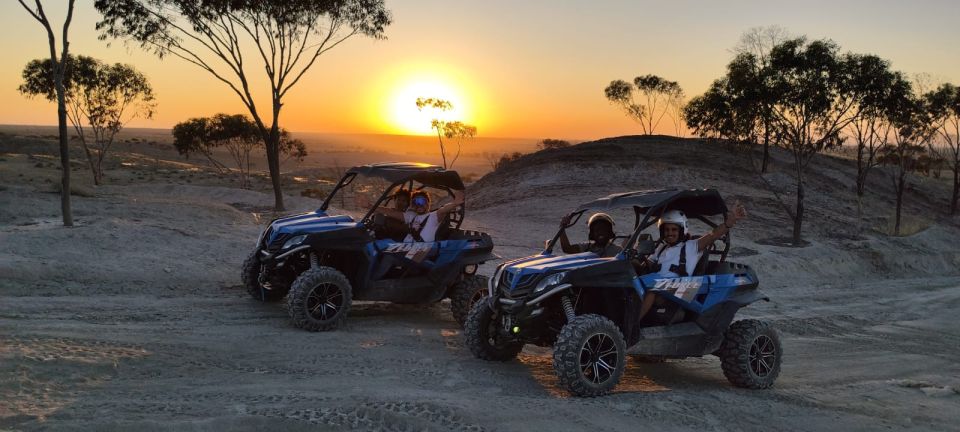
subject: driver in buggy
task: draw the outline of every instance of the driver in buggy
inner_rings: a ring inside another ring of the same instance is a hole
[[[422,190],[417,190],[410,195],[409,208],[404,211],[399,208],[389,208],[383,207],[379,210],[387,219],[403,223],[407,229],[402,242],[434,242],[440,225],[446,220],[447,215],[455,210],[464,203],[464,191],[452,189],[453,200],[430,212],[431,198],[429,192]]]
[[[614,229],[615,224],[612,218],[608,214],[600,212],[591,216],[587,222],[588,228],[588,242],[576,244],[571,244],[564,228],[570,224],[571,215],[564,216],[560,223],[561,233],[559,239],[562,251],[567,254],[571,254],[587,252],[592,252],[602,257],[611,257],[615,256],[621,252],[622,248],[612,243],[616,236]]]
[[[656,248],[655,252],[638,265],[639,269],[638,273],[644,273],[656,272],[660,277],[671,278],[691,276],[696,270],[697,264],[706,250],[716,241],[728,233],[736,224],[740,220],[746,217],[747,213],[744,207],[740,202],[735,202],[733,211],[726,214],[724,222],[717,226],[710,232],[698,238],[692,238],[688,233],[688,221],[686,215],[680,210],[670,210],[663,213],[658,222],[658,226],[660,233],[660,246]],[[638,318],[643,318],[653,305],[655,301],[656,295],[648,295],[644,297]]]
[[[403,219],[399,219],[388,217],[384,221],[382,232],[378,232],[378,238],[388,238],[400,242],[408,235],[409,229]],[[380,207],[377,211],[377,213],[385,214],[390,211],[398,211],[406,217],[408,213],[412,215],[414,211],[409,209],[411,198],[411,193],[409,189],[399,188],[392,196],[394,208],[384,207]]]

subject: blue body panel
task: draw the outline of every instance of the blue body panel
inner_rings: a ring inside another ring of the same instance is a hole
[[[332,216],[327,216],[325,212],[317,211],[280,218],[275,220],[271,224],[272,230],[266,242],[271,243],[282,235],[288,235],[307,234],[356,227],[357,223],[349,216],[344,215]]]
[[[653,273],[633,278],[633,287],[642,299],[648,292],[653,292],[674,302],[686,309],[700,314],[722,303],[732,297],[735,290],[743,286],[758,284],[756,277],[746,272],[741,274],[725,274],[669,278]],[[524,285],[539,275],[572,270],[616,260],[626,260],[622,254],[615,257],[603,258],[594,253],[587,252],[578,254],[562,255],[535,255],[508,262],[503,267],[502,274],[506,275],[500,288],[511,292]]]
[[[505,287],[509,292],[516,289],[539,275],[561,271],[568,271],[618,259],[616,258],[602,258],[591,252],[563,255],[535,255],[507,262],[504,266],[504,272],[507,276],[505,281],[509,284]]]

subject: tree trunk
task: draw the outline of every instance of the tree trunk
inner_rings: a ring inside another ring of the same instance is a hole
[[[272,185],[274,192],[275,202],[274,211],[285,211],[283,200],[279,164],[279,129],[275,121],[272,127],[265,139],[267,162]]]
[[[905,187],[905,172],[901,172],[897,184],[896,207],[895,220],[894,235],[899,237],[901,226],[901,215],[903,198],[903,194]]]
[[[279,116],[282,106],[282,104],[276,89],[274,89],[273,98],[272,124],[270,129],[265,137],[265,144],[268,167],[275,198],[275,202],[274,211],[285,211],[283,200],[279,161],[279,147],[280,137]],[[255,119],[258,119],[256,112],[252,112]]]
[[[68,134],[67,115],[65,96],[64,73],[64,64],[53,59],[56,65],[55,74],[55,84],[57,96],[58,112],[59,148],[62,171],[61,186],[61,209],[63,222],[65,226],[73,226],[73,222],[70,197],[71,186],[70,175],[70,160]],[[64,40],[64,54],[67,51],[66,46],[68,41]]]
[[[444,169],[447,169],[447,164],[445,152],[445,147],[443,142],[442,139],[440,128],[438,126],[437,131],[437,133],[440,149],[441,154],[443,162]]]
[[[98,150],[98,154],[94,179],[95,185],[100,185],[102,181],[103,177],[103,170],[104,150],[100,149],[102,150]]]
[[[94,178],[94,184],[99,185],[97,174],[97,169],[95,161],[93,156],[85,140],[81,134],[81,143],[84,151],[86,155],[91,172]]]
[[[955,166],[953,173],[953,190],[950,208],[950,216],[957,214],[958,200],[960,200],[960,171],[959,167]]]
[[[764,127],[763,157],[762,162],[761,173],[766,174],[768,170],[769,154],[769,127],[767,122],[765,120]]]
[[[857,169],[856,188],[856,192],[858,197],[862,197],[864,193],[865,175],[865,169],[863,163],[863,151],[864,147],[862,143],[858,143],[857,152]]]
[[[804,198],[804,191],[802,175],[798,172],[797,183],[797,194],[796,209],[793,230],[793,241],[794,245],[798,245],[801,241],[801,231],[803,218],[804,206],[803,202]]]

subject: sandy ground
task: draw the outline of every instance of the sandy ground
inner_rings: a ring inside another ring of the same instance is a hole
[[[355,306],[344,330],[311,334],[290,326],[283,305],[250,301],[240,287],[239,267],[262,226],[261,214],[272,202],[268,194],[215,185],[214,179],[189,183],[177,173],[152,177],[136,170],[110,177],[117,184],[85,189],[73,200],[78,227],[69,229],[58,226],[58,198],[48,191],[60,172],[23,155],[0,154],[0,399],[0,430],[594,430],[960,430],[960,330],[954,320],[960,304],[960,232],[954,222],[934,218],[938,186],[922,182],[913,193],[912,214],[924,214],[928,223],[916,235],[893,238],[868,229],[850,232],[848,198],[840,193],[811,200],[810,246],[798,248],[771,245],[789,232],[770,194],[748,177],[722,167],[694,170],[677,158],[664,162],[582,162],[583,152],[530,160],[527,166],[485,179],[471,188],[468,225],[491,232],[505,258],[529,254],[550,235],[562,213],[582,201],[616,190],[657,187],[662,183],[712,184],[748,205],[752,216],[741,225],[732,259],[755,265],[772,302],[749,307],[741,315],[774,321],[782,334],[785,353],[783,371],[774,389],[754,392],[729,386],[714,356],[655,364],[628,363],[627,373],[613,395],[595,399],[569,398],[556,387],[549,350],[528,346],[516,362],[488,363],[472,358],[445,303],[425,307],[370,303]],[[825,161],[810,189],[825,189],[845,173],[837,163]],[[317,207],[316,200],[290,196],[287,203],[293,210]]]

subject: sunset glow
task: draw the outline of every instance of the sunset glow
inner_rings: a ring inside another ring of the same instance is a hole
[[[447,121],[461,120],[468,123],[472,121],[469,114],[469,105],[464,91],[440,79],[434,78],[419,79],[411,77],[408,81],[397,83],[392,95],[386,99],[388,113],[386,119],[389,123],[389,127],[397,133],[417,135],[426,135],[434,133],[431,127],[431,119],[437,119]],[[452,110],[444,111],[427,107],[421,110],[416,107],[416,99],[421,98],[437,98],[449,101],[453,106]]]

